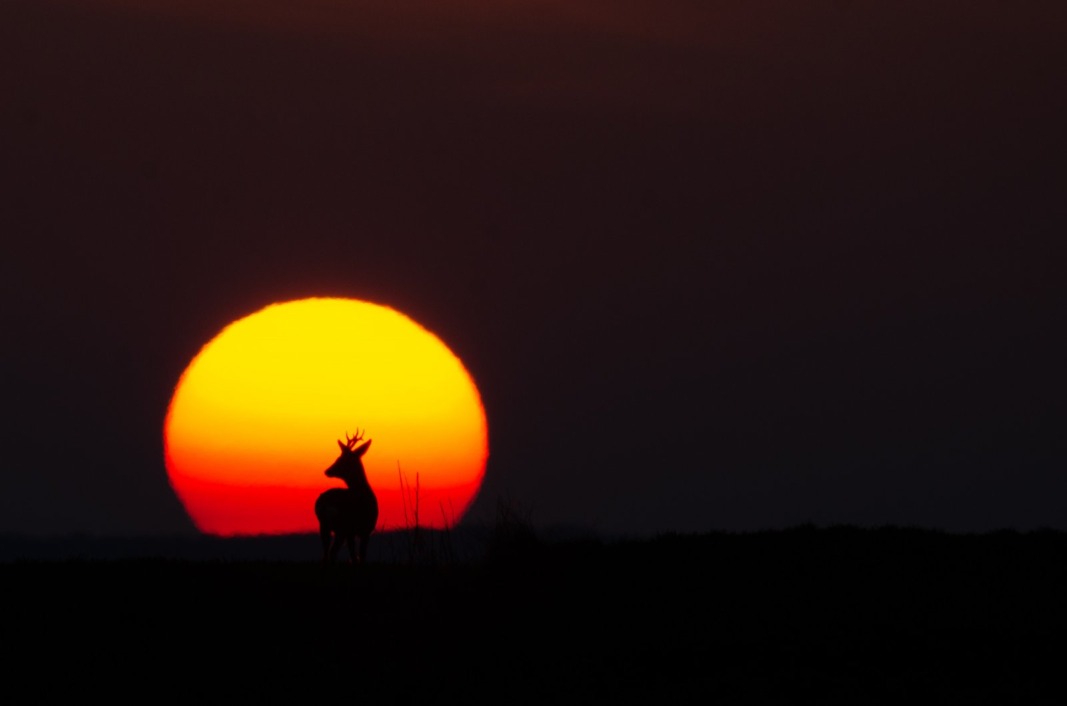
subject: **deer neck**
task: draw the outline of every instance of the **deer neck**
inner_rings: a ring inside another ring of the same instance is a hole
[[[350,478],[345,478],[344,480],[348,489],[360,491],[370,490],[370,486],[365,475],[362,474],[358,476]]]

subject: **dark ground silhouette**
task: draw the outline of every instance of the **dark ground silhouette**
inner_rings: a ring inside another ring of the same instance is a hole
[[[335,692],[356,703],[697,703],[730,704],[807,703],[1063,703],[1062,663],[1067,624],[1067,535],[1051,531],[959,535],[903,528],[799,527],[790,530],[743,534],[666,535],[644,540],[543,540],[497,543],[476,560],[408,563],[401,559],[320,567],[315,536],[306,537],[307,560],[164,559],[160,558],[10,560],[0,564],[4,589],[8,683],[33,687],[36,696],[175,696],[210,701],[234,698],[311,699]]]

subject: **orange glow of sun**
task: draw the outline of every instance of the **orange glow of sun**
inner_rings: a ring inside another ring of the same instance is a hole
[[[480,488],[488,456],[487,423],[479,392],[464,365],[439,338],[396,310],[368,302],[339,298],[313,298],[274,304],[230,324],[204,346],[182,374],[169,405],[164,426],[165,461],[170,483],[199,531],[220,536],[317,532],[313,506],[318,493],[343,483],[323,476],[338,454],[337,440],[362,430],[374,443],[363,460],[369,482],[380,500],[379,531],[412,526],[417,505],[420,526],[442,528],[459,522]]]

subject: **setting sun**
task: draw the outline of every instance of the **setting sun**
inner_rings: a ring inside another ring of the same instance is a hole
[[[488,454],[487,424],[479,393],[464,365],[439,338],[399,312],[383,306],[351,299],[313,298],[272,305],[230,324],[202,348],[179,378],[164,425],[165,459],[170,481],[195,525],[203,532],[220,536],[309,532],[318,530],[313,508],[318,493],[342,484],[323,475],[338,455],[337,440],[362,429],[374,445],[363,460],[380,505],[379,531],[411,526],[417,503],[421,527],[444,527],[458,523],[480,487]]]

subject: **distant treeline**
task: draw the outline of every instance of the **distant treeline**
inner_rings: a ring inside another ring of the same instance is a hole
[[[870,560],[889,561],[906,556],[913,560],[922,555],[948,553],[960,560],[967,556],[991,558],[990,552],[1005,551],[1014,556],[1052,555],[1067,561],[1067,532],[1050,529],[1023,531],[1006,529],[983,533],[954,533],[933,529],[901,526],[861,527],[846,525],[817,526],[808,524],[781,529],[745,532],[663,533],[646,537],[606,536],[587,529],[569,527],[535,528],[531,525],[463,526],[446,530],[421,529],[380,532],[372,537],[370,559],[375,562],[434,564],[477,562],[487,558],[500,559],[572,545],[601,547],[605,553],[621,551],[654,559],[656,555],[713,557],[719,562],[752,554],[764,557],[781,554],[779,560]],[[0,561],[116,560],[154,558],[192,560],[275,561],[317,561],[322,554],[318,536],[314,533],[225,537],[198,535],[101,536],[88,534],[40,536],[0,533]],[[348,559],[343,550],[339,558]]]
[[[23,560],[42,561],[152,559],[263,561],[317,561],[322,557],[320,540],[317,533],[223,537],[196,534],[182,535],[111,536],[84,534],[40,536],[9,533],[0,535],[0,563]],[[476,561],[495,548],[507,545],[509,549],[534,541],[549,543],[596,537],[591,531],[566,527],[557,527],[535,530],[531,527],[499,524],[492,526],[463,526],[441,531],[423,528],[380,532],[372,535],[369,560],[377,562],[434,564]],[[347,552],[342,548],[339,560],[347,561]]]

